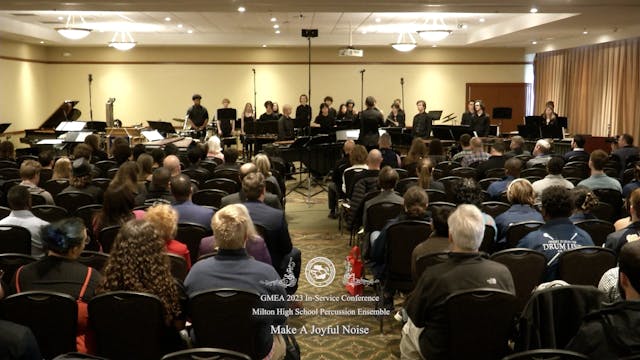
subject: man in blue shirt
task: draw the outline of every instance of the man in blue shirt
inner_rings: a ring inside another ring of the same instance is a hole
[[[569,219],[573,211],[574,203],[570,192],[568,189],[558,186],[553,186],[543,191],[541,199],[542,201],[542,213],[546,223],[537,230],[530,233],[521,239],[517,246],[519,248],[527,248],[542,252],[545,256],[547,260],[547,268],[545,276],[545,281],[551,281],[557,279],[557,273],[558,257],[562,252],[583,246],[594,246],[593,242],[589,234],[574,225]]]
[[[508,186],[514,179],[519,177],[522,166],[522,161],[514,157],[509,159],[505,163],[505,177],[498,181],[493,182],[488,188],[487,190],[493,200],[498,200],[501,194],[506,191]]]
[[[588,178],[579,182],[578,186],[582,185],[592,189],[609,189],[616,190],[622,194],[622,188],[618,180],[610,177],[604,173],[604,167],[608,159],[608,155],[602,150],[596,150],[590,155],[589,162],[589,166],[591,170],[591,176]]]
[[[172,178],[170,184],[172,194],[176,200],[173,207],[178,213],[179,216],[178,223],[194,223],[204,226],[207,230],[211,230],[211,219],[213,215],[213,210],[199,205],[194,204],[191,200],[192,194],[192,189],[190,179],[187,175],[182,174]]]

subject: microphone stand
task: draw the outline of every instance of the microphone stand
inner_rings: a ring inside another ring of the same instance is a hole
[[[307,104],[311,104],[311,36],[309,36],[308,38],[307,36],[308,44],[308,100]]]
[[[253,106],[254,108],[254,114],[257,114],[257,98],[256,79],[256,72],[255,68],[252,68],[253,78],[253,84],[254,102]],[[242,116],[244,117],[244,113]]]
[[[404,79],[402,76],[400,80],[401,88],[401,96],[402,106],[406,106],[404,96]],[[405,122],[406,120],[406,112],[405,114]]]
[[[89,97],[90,115],[90,120],[93,121],[92,102],[92,80],[93,82],[92,74],[89,74],[88,77],[89,93]]]
[[[361,106],[360,111],[364,110],[364,95],[363,97],[364,91],[364,72],[367,70],[363,69],[361,71],[360,69],[361,77]]]

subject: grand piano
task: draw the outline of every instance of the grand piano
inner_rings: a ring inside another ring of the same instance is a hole
[[[81,111],[75,108],[79,101],[71,100],[66,100],[56,109],[38,129],[25,129],[25,137],[20,138],[20,142],[31,145],[32,147],[36,147],[41,140],[50,139],[55,139],[66,132],[62,131],[57,131],[55,130],[62,121],[76,121],[81,115]]]

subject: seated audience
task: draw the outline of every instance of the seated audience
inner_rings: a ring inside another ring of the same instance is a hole
[[[19,173],[22,181],[19,185],[26,187],[32,195],[38,195],[43,197],[47,205],[54,205],[54,201],[52,195],[47,191],[39,187],[41,166],[40,163],[34,160],[26,160],[21,163]]]
[[[140,155],[147,153],[146,152],[146,148],[144,144],[139,143],[132,147],[132,159],[130,160],[137,161]]]
[[[106,152],[102,151],[100,147],[100,140],[99,136],[94,134],[90,134],[84,139],[84,144],[88,145],[91,149],[91,158],[93,162],[103,161],[108,159]]]
[[[163,344],[165,352],[180,350],[181,341],[178,331],[184,327],[184,319],[180,303],[180,297],[170,270],[170,262],[166,255],[166,243],[159,233],[156,224],[143,220],[132,220],[124,223],[116,238],[108,260],[104,269],[104,280],[97,292],[124,291],[130,291],[146,293],[157,296],[163,305],[163,312],[166,329]]]
[[[619,159],[621,172],[622,173],[626,167],[628,158],[637,159],[640,154],[638,148],[633,145],[634,139],[631,134],[625,133],[618,137],[618,141],[616,149],[612,151],[612,155],[613,155]]]
[[[441,141],[439,138],[432,138],[429,145],[427,154],[426,154],[425,158],[428,158],[433,164],[437,164],[444,161],[447,161],[447,156]]]
[[[118,144],[115,144],[112,151],[113,156],[112,160],[114,160],[117,164],[119,166],[125,162],[132,159],[132,151],[128,143],[122,143]]]
[[[224,207],[227,205],[232,204],[243,203],[247,201],[247,197],[242,188],[236,193],[230,194],[222,198],[220,208]],[[254,163],[246,163],[239,167],[239,178],[241,183],[245,176],[251,173],[257,173],[258,169]],[[269,206],[276,209],[282,209],[282,205],[279,199],[276,195],[266,192],[265,194],[264,203]]]
[[[147,192],[137,194],[135,198],[135,206],[141,206],[150,202],[162,202],[170,204],[176,201],[170,190],[170,186],[169,186],[171,175],[169,169],[162,167],[158,167],[153,172],[150,185]]]
[[[482,139],[478,137],[473,137],[470,142],[471,149],[471,153],[463,157],[460,164],[464,167],[468,166],[474,163],[487,161],[490,157],[490,155],[484,151]]]
[[[152,149],[150,155],[152,156],[153,160],[153,169],[164,166],[163,165],[164,159],[166,155],[164,151],[159,148],[155,148],[157,149]]]
[[[208,151],[206,155],[206,157],[212,159],[212,158],[216,158],[224,161],[225,159],[225,155],[222,150],[221,145],[220,139],[216,136],[212,136],[207,140]]]
[[[632,242],[640,239],[640,189],[636,189],[631,194],[628,200],[629,206],[630,224],[624,228],[608,235],[606,240],[605,247],[611,249],[618,254],[623,245],[629,242]]]
[[[125,185],[113,186],[110,185],[104,193],[103,208],[95,214],[92,221],[92,230],[94,235],[94,239],[100,242],[100,231],[106,227],[121,225],[127,221],[134,218],[141,219],[144,215],[144,211],[140,210],[133,210],[134,206],[134,194],[129,187]]]
[[[44,150],[39,152],[38,159],[39,164],[40,162],[41,168],[40,173],[40,177],[38,185],[41,186],[47,181],[51,179],[53,174],[54,156],[53,151],[49,150]]]
[[[360,145],[355,145],[355,146],[349,157],[349,162],[351,166],[345,169],[343,173],[342,180],[342,192],[348,196],[347,191],[347,185],[345,179],[344,174],[354,169],[359,169],[364,170],[368,169],[366,162],[367,160],[368,153],[365,146]],[[349,185],[353,186],[353,183]]]
[[[272,262],[269,252],[264,239],[258,234],[245,206],[236,206],[237,211],[241,212],[243,217],[246,218],[247,232],[248,238],[245,244],[245,247],[248,255],[251,256],[258,261],[265,263],[271,266]],[[216,252],[219,246],[216,241],[215,234],[204,238],[201,240],[199,250],[199,256],[210,254]],[[212,217],[212,228],[214,228],[213,219]]]
[[[39,360],[43,359],[36,339],[30,328],[19,324],[4,320],[0,320],[0,358],[4,359],[21,360]],[[2,292],[0,286],[0,295]]]
[[[480,288],[493,288],[507,291],[516,294],[511,272],[503,265],[487,259],[477,251],[483,239],[485,227],[482,214],[476,207],[469,205],[461,205],[448,217],[449,239],[452,251],[449,260],[445,263],[428,267],[418,281],[414,290],[406,301],[406,307],[409,319],[402,329],[402,337],[400,345],[401,357],[405,359],[434,359],[447,358],[449,343],[448,336],[456,336],[447,332],[447,317],[444,305],[448,296],[459,291]]]
[[[152,156],[146,153],[143,153],[138,157],[136,161],[138,168],[138,176],[137,183],[144,186],[151,181],[153,172],[153,160]]]
[[[392,168],[399,168],[401,165],[401,161],[400,156],[392,148],[392,143],[391,136],[386,132],[379,136],[378,145],[379,150],[381,153],[383,158],[382,167],[386,166],[390,166]]]
[[[520,155],[531,156],[530,152],[524,149],[525,141],[522,136],[517,135],[512,137],[511,138],[510,146],[510,150],[503,155],[508,159]]]
[[[508,227],[512,224],[525,221],[544,221],[542,215],[533,207],[535,198],[535,194],[531,183],[525,179],[515,179],[509,186],[507,192],[507,198],[512,205],[508,210],[496,217],[495,221],[498,229],[498,243],[502,244],[506,244],[506,234]]]
[[[90,183],[93,177],[91,171],[91,164],[84,158],[78,158],[73,161],[72,166],[72,175],[68,186],[60,192],[63,193],[73,191],[82,192],[92,196],[96,203],[102,203],[103,190],[99,187]]]
[[[208,177],[211,175],[209,171],[201,166],[200,163],[202,158],[205,153],[199,146],[194,146],[187,151],[187,157],[189,161],[189,166],[188,164],[187,169],[196,170],[199,172],[203,172],[207,174],[206,176]]]
[[[426,156],[427,156],[428,150],[425,144],[421,138],[414,138],[408,151],[407,156],[402,159],[402,168],[406,170],[410,174],[414,173],[417,166],[418,161]]]
[[[477,179],[482,179],[487,177],[486,174],[488,170],[499,168],[504,168],[506,159],[504,155],[503,156],[505,146],[503,140],[497,140],[492,143],[490,153],[489,152],[490,157],[485,161],[479,164],[477,168]]]
[[[532,153],[533,158],[529,160],[526,164],[526,168],[531,168],[536,166],[545,165],[551,158],[551,144],[547,140],[541,139],[537,141]]]
[[[111,181],[109,186],[126,186],[133,192],[134,196],[142,193],[146,193],[146,187],[138,182],[139,172],[139,167],[135,161],[126,161],[119,167],[114,177]]]
[[[35,262],[19,268],[13,280],[12,292],[17,293],[32,291],[50,291],[67,294],[78,300],[78,322],[76,343],[78,352],[88,352],[85,337],[89,329],[86,305],[95,294],[97,288],[101,281],[102,277],[98,271],[82,264],[77,261],[88,240],[87,232],[82,220],[78,218],[69,218],[50,224],[44,228],[42,234],[43,245],[47,252],[45,257]]]
[[[216,256],[201,260],[194,264],[185,281],[186,294],[190,296],[198,292],[214,288],[241,288],[255,291],[262,295],[270,295],[275,297],[275,301],[263,301],[261,307],[275,311],[278,308],[284,308],[288,305],[282,300],[286,295],[284,283],[273,267],[256,260],[248,256],[245,245],[249,237],[248,226],[248,217],[238,209],[244,205],[234,204],[223,208],[214,215],[212,222],[213,231],[219,250]],[[258,358],[262,359],[269,355],[271,359],[284,359],[285,351],[285,343],[281,335],[272,334],[271,328],[285,324],[286,317],[282,315],[263,317],[264,321],[258,322],[260,326],[255,345],[258,350]],[[261,176],[260,174],[249,175],[252,181]]]
[[[586,143],[586,139],[583,135],[575,134],[571,142],[571,149],[573,150],[567,152],[563,155],[564,161],[569,162],[572,157],[584,157],[589,158],[589,153],[585,151],[584,146]]]
[[[428,189],[445,191],[445,187],[443,183],[434,179],[433,174],[434,165],[430,158],[424,158],[419,161],[416,169],[418,180],[418,185],[422,188],[426,190]]]
[[[517,247],[527,248],[542,252],[545,256],[548,263],[545,275],[545,281],[552,281],[557,279],[558,258],[561,252],[584,246],[594,246],[593,242],[589,234],[576,226],[568,219],[572,212],[574,203],[569,190],[559,186],[554,186],[545,190],[542,195],[542,213],[546,223],[537,230],[529,233],[519,241]]]
[[[215,170],[225,169],[229,169],[238,170],[240,165],[237,162],[239,154],[235,148],[228,147],[228,148],[224,150],[224,162],[216,166]]]
[[[349,221],[352,226],[357,227],[361,225],[362,218],[358,216],[362,214],[363,200],[367,193],[378,190],[378,177],[382,160],[382,156],[379,150],[373,148],[368,155],[366,160],[367,166],[367,170],[364,170],[356,174],[353,179],[353,190],[350,198],[349,199],[349,204],[351,209]]]
[[[57,180],[62,179],[70,179],[72,175],[72,168],[70,159],[67,157],[61,157],[56,160],[54,164],[53,171],[51,179]]]
[[[91,147],[85,144],[79,144],[73,148],[72,160],[76,160],[82,158],[86,159],[90,164],[90,170],[93,178],[103,177],[108,174],[103,174],[102,170],[93,164],[92,155],[92,151]],[[116,138],[119,139],[125,140],[122,138]]]
[[[279,197],[277,198],[282,198],[282,192],[278,181],[271,171],[271,164],[269,159],[267,155],[263,154],[259,154],[254,157],[253,162],[256,166],[258,170],[258,172],[262,173],[265,178],[265,181],[270,182],[274,187],[278,191],[273,194]]]
[[[629,358],[640,353],[638,342],[640,335],[638,324],[640,318],[640,242],[632,242],[622,247],[619,258],[619,278],[618,282],[623,301],[605,307],[585,317],[576,335],[567,345],[566,349],[584,354],[592,359],[612,359]]]
[[[202,226],[211,231],[210,222],[214,211],[209,208],[194,204],[191,199],[193,194],[190,179],[187,175],[182,174],[172,177],[170,184],[171,192],[176,200],[172,207],[178,212],[179,216],[178,223],[194,223]]]
[[[559,157],[553,157],[547,162],[546,166],[548,174],[544,178],[534,182],[533,184],[533,188],[536,194],[536,198],[539,200],[543,191],[547,188],[554,186],[560,186],[564,187],[568,189],[574,189],[574,184],[567,180],[561,175],[564,164],[564,160]]]
[[[397,184],[399,177],[396,170],[388,166],[386,166],[380,170],[378,178],[378,184],[380,188],[380,193],[371,199],[365,202],[362,208],[362,223],[367,235],[370,231],[367,216],[368,209],[374,205],[382,203],[388,203],[402,205],[404,202],[403,197],[399,196],[394,190]],[[368,239],[368,236],[364,237]]]
[[[616,190],[622,193],[622,188],[618,180],[610,177],[604,173],[604,167],[608,159],[608,155],[602,150],[596,150],[591,153],[589,160],[589,167],[591,171],[591,175],[590,177],[579,182],[578,185],[586,186],[591,189],[609,189]]]
[[[5,141],[0,142],[0,160],[5,160],[13,162],[15,162],[16,158],[16,155],[15,148],[12,142],[8,140],[3,140]],[[16,166],[17,168],[17,163]]]
[[[166,244],[166,252],[180,256],[184,258],[188,269],[191,268],[191,259],[189,251],[186,245],[175,239],[177,234],[178,220],[178,214],[170,205],[164,204],[157,204],[147,209],[147,210],[143,218],[152,224],[161,240]]]
[[[494,182],[489,185],[487,191],[493,200],[498,200],[502,194],[506,191],[508,186],[514,179],[519,178],[523,162],[516,158],[509,158],[505,163],[505,176],[500,180]]]
[[[469,204],[474,205],[480,210],[483,200],[483,196],[482,189],[474,179],[466,178],[454,186],[454,201],[457,205],[464,204]],[[483,216],[485,220],[485,224],[494,228],[496,236],[495,240],[497,237],[498,232],[495,221],[492,216],[486,213],[482,212]]]
[[[337,160],[332,172],[332,181],[327,185],[328,201],[328,206],[330,211],[328,217],[333,219],[337,218],[336,211],[338,202],[338,198],[344,197],[344,191],[342,191],[343,179],[343,173],[350,164],[350,155],[355,147],[355,142],[352,140],[347,140],[343,146],[343,156]]]
[[[35,257],[42,257],[45,253],[41,237],[41,230],[50,223],[35,216],[31,211],[31,194],[27,188],[23,186],[18,185],[11,187],[7,195],[8,205],[12,210],[8,216],[0,220],[0,225],[7,225],[20,226],[26,228],[31,233],[31,255]],[[10,239],[3,239],[7,241]]]
[[[640,188],[640,163],[636,163],[634,167],[634,179],[625,185],[624,185],[622,193],[624,198],[627,199],[631,193],[633,191],[638,188]]]
[[[575,223],[579,221],[586,220],[597,219],[590,211],[597,206],[599,202],[598,198],[589,188],[582,186],[577,186],[571,190],[571,194],[574,201],[574,209],[573,213],[569,219]]]
[[[181,174],[181,166],[179,158],[175,155],[168,155],[164,158],[162,167],[167,168],[170,172],[172,178]]]
[[[467,134],[462,134],[459,139],[459,144],[462,150],[458,152],[452,157],[452,161],[455,161],[460,162],[465,156],[470,155],[472,154],[472,150],[470,142],[471,140],[471,135]]]

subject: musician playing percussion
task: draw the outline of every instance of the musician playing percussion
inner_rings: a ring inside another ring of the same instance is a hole
[[[201,105],[201,95],[197,94],[193,94],[192,99],[194,104],[187,110],[187,117],[188,123],[191,129],[197,131],[198,137],[203,138],[206,132],[206,128],[208,121],[209,116],[206,108]]]

